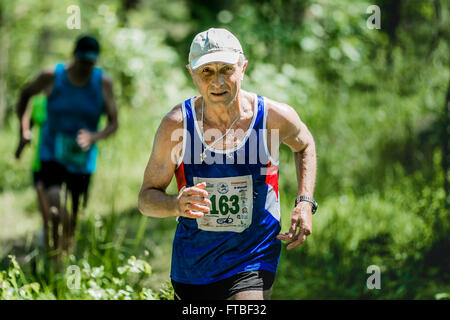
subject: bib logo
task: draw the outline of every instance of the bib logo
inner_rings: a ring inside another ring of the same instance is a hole
[[[225,183],[221,183],[218,187],[217,191],[221,194],[225,194],[228,193],[229,189],[227,184]]]
[[[234,220],[233,218],[229,217],[225,218],[220,218],[216,220],[217,224],[232,224]]]

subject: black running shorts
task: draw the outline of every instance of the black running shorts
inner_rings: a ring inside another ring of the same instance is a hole
[[[45,189],[47,189],[53,186],[60,186],[64,183],[69,191],[71,192],[73,199],[76,203],[76,207],[78,207],[78,200],[81,195],[85,206],[86,205],[91,174],[77,174],[69,172],[62,164],[52,161],[41,161],[41,171],[33,173],[34,185],[39,182],[43,184]]]
[[[213,283],[202,285],[197,285],[180,283],[172,280],[172,285],[175,291],[174,300],[225,300],[230,297],[239,292],[246,291],[262,291],[269,290],[273,285],[275,274],[272,272],[264,270],[259,270],[257,271],[248,271],[239,273],[231,277]]]

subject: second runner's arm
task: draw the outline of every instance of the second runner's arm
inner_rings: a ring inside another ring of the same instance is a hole
[[[19,119],[20,126],[19,137],[19,143],[15,155],[16,158],[19,158],[21,154],[24,147],[30,142],[31,138],[30,111],[28,107],[29,103],[31,97],[44,91],[51,87],[53,82],[54,77],[54,73],[52,69],[45,69],[34,79],[30,82],[24,86],[24,87],[21,91],[17,104],[16,109],[16,113]]]
[[[102,130],[97,132],[90,132],[84,128],[79,131],[77,137],[77,141],[80,146],[83,150],[87,150],[91,145],[95,143],[99,140],[104,139],[113,134],[118,128],[118,113],[114,95],[112,79],[107,76],[103,74],[102,83],[102,92],[104,99],[105,112],[108,120],[106,127]]]

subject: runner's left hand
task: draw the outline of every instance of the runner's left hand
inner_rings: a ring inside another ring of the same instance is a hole
[[[87,151],[93,143],[94,141],[93,134],[87,130],[85,129],[80,129],[78,132],[77,138],[77,142],[80,147],[83,151]]]
[[[287,246],[287,250],[292,249],[302,244],[306,240],[306,236],[310,235],[312,232],[312,205],[307,202],[300,202],[294,209],[291,216],[291,225],[289,231],[286,233],[278,235],[277,238],[283,241],[289,242],[291,243]]]

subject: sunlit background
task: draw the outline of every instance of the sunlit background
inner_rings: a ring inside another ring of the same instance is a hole
[[[143,217],[137,209],[137,196],[156,130],[162,118],[173,106],[197,93],[185,68],[193,35],[210,27],[226,27],[239,38],[249,63],[242,88],[292,105],[315,137],[318,159],[317,180],[315,194],[319,209],[313,219],[313,233],[302,246],[288,252],[283,249],[273,291],[272,299],[441,299],[450,297],[450,266],[448,173],[449,159],[449,74],[450,4],[447,0],[371,1],[246,0],[214,1],[173,0],[165,1],[123,0],[94,1],[40,0],[0,1],[0,298],[53,299],[173,299],[169,278],[171,247],[177,221]],[[75,38],[86,33],[97,36],[101,45],[100,66],[112,77],[119,109],[120,128],[113,137],[99,143],[98,169],[91,184],[89,206],[80,215],[76,246],[63,268],[56,270],[44,258],[39,239],[42,224],[31,176],[31,166],[36,146],[28,147],[19,162],[13,158],[19,139],[19,123],[14,111],[20,89],[42,69],[71,59]],[[283,233],[289,228],[289,217],[298,191],[291,149],[283,145],[280,157],[280,188]],[[77,266],[82,274],[79,291],[68,288],[66,268],[70,265]],[[381,271],[381,289],[368,290],[367,283],[369,265],[378,265]],[[365,12],[370,5],[378,5],[381,10],[381,29],[369,29],[366,22],[372,14]],[[80,6],[80,29],[69,29],[67,8],[72,5]],[[176,193],[176,184],[173,180],[167,192]]]

